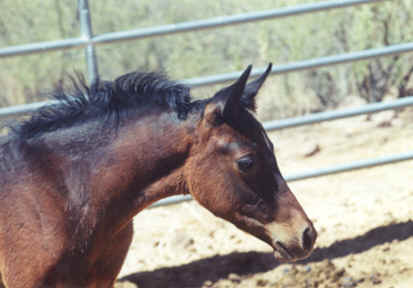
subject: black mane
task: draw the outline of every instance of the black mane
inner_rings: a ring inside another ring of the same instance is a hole
[[[131,111],[147,105],[154,105],[169,108],[177,112],[179,119],[185,119],[188,112],[192,105],[189,90],[187,86],[168,80],[165,76],[155,73],[149,73],[133,72],[121,76],[113,81],[98,81],[89,87],[82,76],[73,77],[69,77],[71,84],[68,89],[63,81],[59,82],[55,89],[48,95],[54,99],[59,101],[56,104],[48,105],[41,108],[32,114],[31,118],[11,128],[20,137],[26,139],[34,137],[43,133],[54,131],[60,128],[68,127],[86,120],[100,117],[105,120],[112,119],[116,119],[118,124],[122,116],[127,114]]]

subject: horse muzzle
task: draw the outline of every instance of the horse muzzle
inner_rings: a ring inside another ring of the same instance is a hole
[[[300,233],[297,235],[290,235],[293,233],[293,229],[288,229],[290,228],[281,224],[277,224],[268,224],[266,228],[267,234],[272,241],[271,245],[274,250],[274,256],[279,260],[283,262],[293,262],[308,257],[312,251],[317,237],[317,233],[312,224],[312,223],[302,229],[300,229]]]

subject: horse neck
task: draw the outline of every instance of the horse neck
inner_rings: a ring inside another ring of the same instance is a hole
[[[108,146],[104,156],[97,167],[96,171],[91,180],[92,185],[91,190],[94,200],[94,206],[99,210],[104,211],[106,225],[120,229],[135,215],[143,209],[158,200],[173,195],[187,193],[187,189],[183,174],[183,165],[188,155],[192,137],[189,132],[194,124],[191,120],[182,121],[175,118],[173,114],[155,113],[130,122],[119,129],[117,136]]]

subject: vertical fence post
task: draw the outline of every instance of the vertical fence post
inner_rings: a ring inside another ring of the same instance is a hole
[[[92,84],[96,82],[98,78],[98,70],[97,59],[94,44],[90,40],[92,39],[93,35],[88,0],[78,0],[78,7],[80,23],[81,33],[82,37],[88,40],[88,43],[85,49],[85,55],[87,66],[89,83]]]

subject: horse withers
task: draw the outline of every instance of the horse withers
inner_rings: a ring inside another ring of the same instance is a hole
[[[277,165],[272,144],[262,126],[254,116],[256,95],[271,70],[270,64],[264,74],[247,84],[251,68],[250,65],[235,83],[219,91],[209,99],[192,101],[187,86],[170,81],[157,74],[136,72],[124,75],[113,81],[99,81],[89,87],[81,80],[74,80],[70,89],[60,86],[52,93],[59,103],[39,109],[29,119],[11,127],[9,134],[0,139],[0,272],[4,285],[9,288],[56,287],[113,287],[132,240],[133,229],[132,218],[143,209],[158,200],[172,195],[189,194],[211,212],[264,241],[272,247],[277,258],[283,261],[293,261],[309,256],[316,238],[316,231],[284,180]]]

